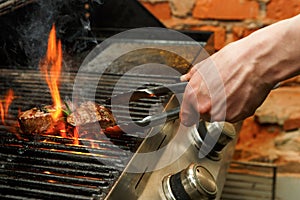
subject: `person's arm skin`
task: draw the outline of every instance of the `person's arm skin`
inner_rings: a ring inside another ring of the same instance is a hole
[[[198,122],[199,117],[207,121],[221,121],[236,122],[244,119],[254,114],[255,110],[260,106],[274,86],[279,82],[294,76],[300,74],[300,15],[281,21],[261,29],[238,41],[229,44],[219,51],[203,61],[197,64],[186,74],[181,77],[181,81],[190,81],[184,93],[180,116],[182,123],[188,127]]]

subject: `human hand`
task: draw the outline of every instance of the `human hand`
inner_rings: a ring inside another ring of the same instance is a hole
[[[261,105],[273,87],[279,82],[300,74],[300,46],[298,42],[300,38],[300,14],[292,18],[280,21],[261,29],[238,41],[229,44],[210,57],[197,64],[186,74],[181,77],[181,81],[189,81],[184,94],[180,115],[182,123],[187,126],[195,124],[201,118],[207,121],[220,121],[237,122],[246,118],[254,114],[255,110]]]
[[[187,126],[190,126],[198,122],[200,118],[206,121],[221,121],[236,122],[244,119],[252,115],[260,104],[261,105],[274,85],[273,82],[268,82],[261,77],[260,76],[263,70],[257,70],[259,66],[255,61],[256,53],[251,53],[252,49],[242,42],[235,42],[225,47],[221,50],[203,61],[197,64],[186,74],[181,77],[181,81],[189,81],[184,94],[180,115],[182,123]]]

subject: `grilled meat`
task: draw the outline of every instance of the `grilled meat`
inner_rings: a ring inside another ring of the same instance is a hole
[[[22,112],[18,117],[19,124],[21,129],[23,133],[31,133],[29,134],[38,133],[43,133],[53,127],[54,123],[52,118],[51,113],[55,111],[52,106],[45,106],[40,108],[36,108],[36,107],[26,111]]]
[[[69,116],[61,116],[61,118],[56,121],[53,120],[52,115],[56,110],[50,105],[37,108],[37,107],[31,109],[23,112],[18,116],[19,125],[23,133],[36,134],[49,133],[56,134],[59,130],[62,125],[69,128],[77,126],[86,127],[93,123],[99,123],[102,129],[116,125],[116,122],[110,110],[102,105],[89,101],[83,103],[77,108],[68,102],[62,109],[63,111],[67,111],[65,114]],[[71,110],[70,105],[72,105],[72,109]]]
[[[116,121],[113,116],[111,111],[109,109],[102,105],[89,101],[82,103],[78,108],[67,117],[67,122],[73,126],[80,126],[92,123],[94,123],[98,122],[100,125],[102,129],[106,129],[108,127],[116,125]]]

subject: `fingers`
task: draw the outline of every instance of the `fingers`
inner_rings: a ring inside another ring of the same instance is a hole
[[[181,123],[186,126],[189,127],[195,124],[196,124],[200,117],[199,118],[199,114],[196,110],[191,103],[197,101],[197,100],[195,97],[195,95],[190,96],[188,90],[190,90],[191,89],[186,89],[186,90],[183,97],[183,102],[182,100],[180,115]]]
[[[192,74],[190,70],[188,73],[181,76],[180,79],[181,82],[186,82],[190,80],[192,76]]]
[[[206,121],[212,121],[211,110],[212,106],[211,91],[210,92],[207,84],[213,85],[215,81],[214,75],[217,74],[212,68],[215,65],[209,60],[204,60],[192,67],[190,71],[186,74],[181,76],[180,79],[182,81],[190,81],[186,88],[184,93],[182,102],[180,115],[181,123],[187,126],[191,126],[199,122],[200,118]],[[212,79],[208,83],[208,78]],[[207,80],[202,79],[206,78]]]
[[[197,73],[197,69],[199,65],[198,64],[194,66],[193,66],[188,73],[185,74],[180,77],[180,81],[184,82],[189,81],[194,74],[196,71]]]
[[[192,126],[192,125],[196,124],[199,118],[199,115],[193,107],[189,100],[187,99],[191,98],[195,98],[194,99],[195,102],[197,100],[193,94],[192,97],[188,94],[191,90],[190,86],[187,86],[183,97],[183,101],[181,107],[180,115],[181,123],[188,127]],[[186,82],[190,80],[192,76],[193,72],[192,73],[193,67],[188,73],[181,76],[180,79],[181,82]],[[192,91],[191,93],[193,93]]]
[[[183,82],[189,81],[190,77],[189,73],[185,74],[180,77],[180,81]]]
[[[198,123],[200,119],[200,118],[209,121],[210,119],[210,115],[211,103],[210,98],[207,92],[207,88],[201,79],[200,75],[195,78],[191,79],[185,90],[182,103],[181,106],[181,110],[180,115],[181,123],[185,125],[186,126],[191,126]]]

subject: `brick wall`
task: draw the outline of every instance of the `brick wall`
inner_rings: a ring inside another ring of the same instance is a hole
[[[246,36],[258,29],[280,20],[291,17],[300,12],[300,0],[218,0],[139,0],[150,12],[164,23],[166,27],[176,29],[201,30],[215,31],[215,48],[218,50],[228,43],[237,40]]]

